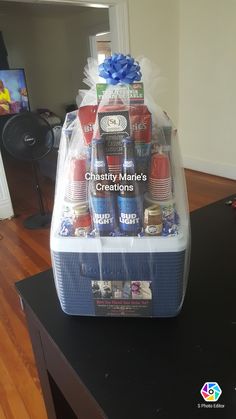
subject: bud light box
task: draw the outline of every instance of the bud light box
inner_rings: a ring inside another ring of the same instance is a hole
[[[114,54],[97,67],[97,63],[90,59],[85,69],[86,81],[90,89],[79,92],[79,110],[72,115],[68,114],[62,132],[60,144],[50,244],[55,283],[62,310],[69,315],[141,317],[174,317],[181,311],[187,284],[190,250],[189,215],[184,174],[180,158],[177,131],[169,117],[153,100],[154,87],[158,72],[145,57],[138,63],[130,55]],[[102,76],[106,84],[99,84]]]

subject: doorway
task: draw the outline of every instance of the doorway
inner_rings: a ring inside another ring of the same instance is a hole
[[[98,33],[89,37],[90,45],[90,49],[91,57],[95,58],[97,60],[98,64],[101,64],[104,60],[104,59],[112,54],[111,39],[111,35],[110,31],[108,32],[102,33]]]

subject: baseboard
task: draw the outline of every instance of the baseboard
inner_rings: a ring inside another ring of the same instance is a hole
[[[216,162],[195,158],[188,156],[184,155],[186,156],[183,156],[183,166],[186,168],[206,173],[214,175],[231,179],[236,180],[236,164],[234,165],[223,163]]]
[[[0,220],[12,217],[14,215],[10,196],[8,188],[7,180],[5,174],[1,153],[0,154]]]

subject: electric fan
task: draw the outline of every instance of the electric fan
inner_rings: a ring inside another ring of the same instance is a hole
[[[4,146],[10,155],[17,159],[25,161],[29,161],[32,163],[33,179],[38,199],[39,213],[29,216],[24,222],[24,226],[29,229],[35,229],[44,227],[50,224],[51,218],[51,213],[47,213],[44,207],[43,200],[38,177],[37,161],[45,157],[52,149],[54,142],[54,136],[53,131],[48,122],[37,114],[30,112],[25,112],[16,115],[9,119],[5,125],[3,131],[2,138]]]

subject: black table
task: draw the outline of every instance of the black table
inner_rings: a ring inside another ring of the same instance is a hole
[[[51,270],[39,274],[17,283],[17,288],[23,301],[49,418],[69,419],[78,417],[80,419],[155,419],[236,418],[236,212],[232,207],[226,206],[224,200],[191,213],[192,239],[192,252],[189,283],[183,308],[179,316],[173,319],[107,318],[70,317],[61,311],[56,294]],[[217,403],[205,402],[200,393],[202,386],[209,381],[216,381],[222,389],[222,394]]]

